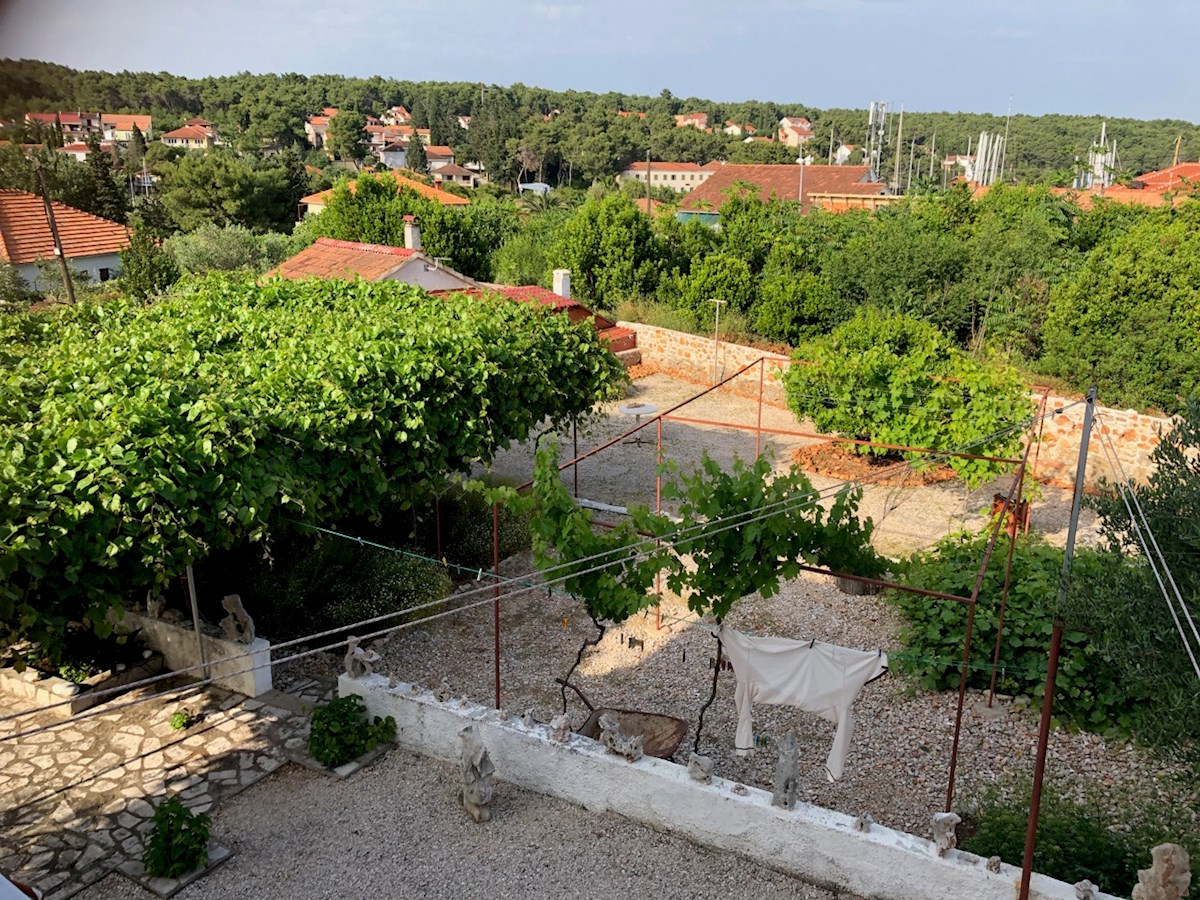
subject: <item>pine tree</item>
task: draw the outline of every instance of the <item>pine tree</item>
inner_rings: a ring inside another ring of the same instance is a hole
[[[126,221],[129,205],[129,201],[123,188],[115,177],[111,157],[102,151],[98,134],[92,132],[87,135],[86,142],[88,149],[86,160],[93,200],[90,205],[90,211],[99,216],[121,223]]]
[[[173,258],[159,246],[155,239],[146,231],[139,227],[134,230],[129,245],[120,252],[122,285],[129,295],[139,299],[144,299],[162,293],[179,279],[180,272]]]
[[[50,139],[51,146],[55,148],[60,148],[64,146],[64,134],[59,114],[56,113],[53,127]]]
[[[414,131],[408,142],[406,156],[407,168],[419,174],[428,174],[428,162],[424,144],[420,136],[414,127]]]
[[[130,170],[140,169],[147,149],[145,139],[143,134],[138,126],[135,123],[132,128],[127,150],[127,165]]]

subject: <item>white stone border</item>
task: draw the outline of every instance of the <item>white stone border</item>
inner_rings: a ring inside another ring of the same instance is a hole
[[[998,875],[987,871],[983,858],[954,849],[937,858],[932,841],[874,824],[867,833],[854,831],[852,817],[800,802],[791,812],[772,806],[769,792],[745,787],[746,794],[733,794],[734,782],[714,776],[711,786],[691,780],[685,767],[648,756],[632,764],[605,752],[597,742],[573,734],[566,745],[554,742],[546,725],[525,726],[517,717],[501,721],[498,712],[460,699],[439,703],[430,691],[402,683],[391,689],[382,675],[353,679],[343,674],[339,679],[338,696],[362,695],[370,715],[396,718],[398,745],[422,754],[446,760],[458,760],[461,744],[458,733],[465,724],[475,721],[501,780],[582,806],[592,812],[611,812],[714,848],[735,853],[816,884],[884,900],[1013,900],[1021,872],[1005,864]],[[1076,900],[1073,886],[1035,873],[1030,896],[1036,900]]]

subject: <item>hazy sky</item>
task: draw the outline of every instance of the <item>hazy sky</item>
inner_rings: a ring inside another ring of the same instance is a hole
[[[0,0],[0,57],[48,59],[78,68],[164,70],[193,77],[246,71],[320,73],[509,84],[516,81],[552,88],[657,94],[664,86],[680,97],[696,96],[722,100],[756,99],[863,108],[874,98],[916,110],[956,110],[1004,113],[1011,94],[1014,112],[1096,114],[1200,121],[1200,73],[1193,47],[1200,30],[1200,3],[1190,0],[783,0],[385,0],[338,3],[309,0]]]

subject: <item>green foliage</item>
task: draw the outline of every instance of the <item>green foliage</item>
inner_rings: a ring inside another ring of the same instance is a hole
[[[313,711],[308,747],[312,757],[327,768],[335,768],[353,760],[376,748],[380,744],[395,740],[396,724],[394,718],[369,717],[362,697],[355,693],[337,698]]]
[[[1107,494],[1085,500],[1101,514],[1101,532],[1114,552],[1137,553],[1134,563],[1121,570],[1119,578],[1099,578],[1088,581],[1069,610],[1072,619],[1088,629],[1095,644],[1112,659],[1120,682],[1131,697],[1143,698],[1133,710],[1133,727],[1141,740],[1154,745],[1180,746],[1200,739],[1200,702],[1194,672],[1165,600],[1140,550],[1127,506],[1111,489]],[[1200,464],[1200,398],[1191,398],[1176,426],[1166,433],[1152,455],[1154,470],[1146,482],[1133,488],[1137,501],[1176,584],[1196,617],[1200,585]]]
[[[106,612],[126,596],[159,586],[210,551],[266,538],[277,515],[330,521],[344,515],[368,515],[389,501],[409,502],[453,471],[463,471],[545,422],[559,426],[611,396],[624,371],[588,323],[576,324],[541,308],[451,296],[432,304],[422,291],[404,285],[277,280],[264,284],[211,276],[191,281],[148,307],[129,301],[81,304],[48,321],[16,316],[4,346],[12,357],[0,394],[0,647],[24,637],[46,645],[58,642],[68,621],[83,621],[102,634],[111,628]]]
[[[208,852],[210,819],[208,815],[195,813],[186,808],[177,796],[172,796],[156,807],[151,830],[143,857],[143,862],[146,872],[153,877],[166,878],[176,878],[208,864]]]
[[[183,708],[175,711],[171,716],[169,720],[169,725],[172,730],[177,731],[183,731],[195,724],[198,718],[187,709]]]
[[[818,495],[805,475],[793,466],[789,472],[772,478],[772,465],[764,455],[750,465],[735,457],[730,471],[725,471],[705,453],[698,471],[684,474],[668,463],[666,470],[674,476],[663,485],[663,499],[679,501],[680,525],[657,522],[658,534],[671,539],[677,554],[666,559],[668,587],[685,598],[693,613],[724,618],[739,598],[758,591],[765,598],[777,593],[781,581],[796,577],[801,562],[825,565],[837,570],[854,572],[854,566],[865,566],[873,573],[879,566],[869,544],[872,524],[859,524],[856,514],[861,492],[839,493],[827,521],[817,500]],[[694,566],[685,565],[684,556],[691,557]]]
[[[539,449],[536,456],[532,526],[534,560],[542,571],[553,569],[553,577],[564,579],[562,588],[582,599],[590,616],[596,621],[620,624],[638,612],[657,603],[657,597],[649,592],[655,577],[665,563],[667,552],[648,550],[638,531],[655,526],[662,527],[662,520],[640,507],[630,509],[631,517],[614,528],[595,530],[590,512],[578,506],[561,481],[558,469],[556,445],[551,441]],[[639,559],[639,549],[646,554]]]
[[[996,434],[1025,420],[1032,414],[1032,402],[1015,372],[1000,361],[980,362],[958,350],[935,327],[914,317],[866,310],[835,329],[828,337],[804,343],[794,356],[802,362],[791,366],[784,378],[789,407],[799,418],[810,418],[820,431],[863,440],[944,450],[959,450],[980,455],[1012,457],[1019,452],[1021,429]],[[950,457],[944,461],[973,488],[1002,473],[1004,464]],[[858,445],[859,452],[882,455],[890,451]],[[905,452],[905,458],[919,459],[922,455]]]
[[[657,280],[661,255],[649,219],[621,194],[613,194],[599,200],[589,200],[579,207],[562,228],[559,241],[551,256],[555,265],[571,269],[573,293],[584,303],[608,307],[625,297],[650,293]]]
[[[1151,848],[1163,842],[1182,843],[1194,858],[1200,846],[1187,831],[1165,827],[1157,819],[1158,808],[1125,808],[1118,817],[1105,815],[1093,797],[1082,803],[1050,788],[1042,794],[1033,869],[1069,884],[1088,879],[1106,893],[1127,897],[1138,883],[1138,869],[1149,868]],[[977,831],[960,846],[982,857],[999,856],[1014,867],[1022,865],[1029,808],[1029,785],[1023,784],[1007,799],[994,792],[985,797],[977,818]]]
[[[708,302],[711,298],[725,301],[727,310],[746,310],[750,305],[753,297],[754,285],[749,266],[740,258],[723,254],[713,254],[706,257],[695,266],[682,287],[681,303],[704,325],[715,319],[714,304]]]
[[[428,162],[423,141],[418,135],[414,134],[407,146],[406,158],[407,168],[418,174],[428,174]]]
[[[15,267],[6,261],[0,261],[0,315],[22,311],[28,308],[33,301],[37,297],[37,293],[30,287]]]
[[[1044,685],[1046,662],[1061,574],[1063,553],[1035,533],[1019,536],[1014,556],[996,689],[1004,693],[1024,695],[1040,700]],[[1080,726],[1094,730],[1127,732],[1134,724],[1133,711],[1147,699],[1120,681],[1105,648],[1080,629],[1084,623],[1074,620],[1064,631],[1056,694],[1056,712]],[[908,620],[901,636],[909,651],[921,661],[896,660],[902,668],[918,675],[923,686],[937,690],[958,686],[968,612],[967,605],[896,592],[890,597]],[[909,586],[970,597],[989,534],[981,535],[957,534],[941,540],[932,551],[916,554],[904,564],[901,581]],[[989,563],[976,607],[968,685],[985,689],[989,683],[1004,580],[1006,548],[999,543]],[[1120,577],[1123,560],[1085,548],[1077,548],[1072,571],[1072,596],[1086,596],[1089,585]]]
[[[255,231],[287,231],[294,222],[298,201],[307,191],[307,177],[297,154],[287,153],[258,160],[241,156],[231,151],[219,148],[205,152],[188,153],[176,162],[164,162],[159,167],[161,174],[157,195],[174,228],[187,232],[208,224],[223,226],[232,224],[241,225]]]
[[[181,271],[190,274],[204,274],[211,271],[244,272],[260,274],[291,255],[292,243],[287,236],[274,233],[257,235],[241,225],[219,226],[210,222],[189,233],[177,234],[164,241],[163,248],[174,260]]]
[[[172,257],[162,249],[151,235],[142,229],[135,229],[131,236],[129,245],[120,251],[122,286],[129,296],[141,300],[161,294],[177,282],[181,272]]]
[[[440,498],[440,514],[443,537],[443,552],[446,559],[453,563],[471,568],[489,568],[493,562],[493,509],[481,492],[454,488]],[[532,538],[531,513],[511,504],[501,504],[498,509],[499,545],[500,558],[505,559],[514,554],[530,549]]]
[[[1200,202],[1190,201],[1176,211],[1164,210],[1132,227],[1090,255],[1075,277],[1063,282],[1053,294],[1045,330],[1044,371],[1084,384],[1096,384],[1102,402],[1115,406],[1156,407],[1171,413],[1182,409],[1186,398],[1200,389]]]
[[[365,128],[365,116],[354,110],[342,109],[329,120],[325,140],[325,148],[338,159],[351,161],[357,164],[366,157],[368,136]]]

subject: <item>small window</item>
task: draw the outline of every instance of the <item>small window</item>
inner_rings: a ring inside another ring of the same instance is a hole
[[[676,180],[676,174],[671,174],[671,180],[674,181]]]
[[[99,282],[106,282],[112,278],[112,274],[110,268],[100,268],[98,272]]]

